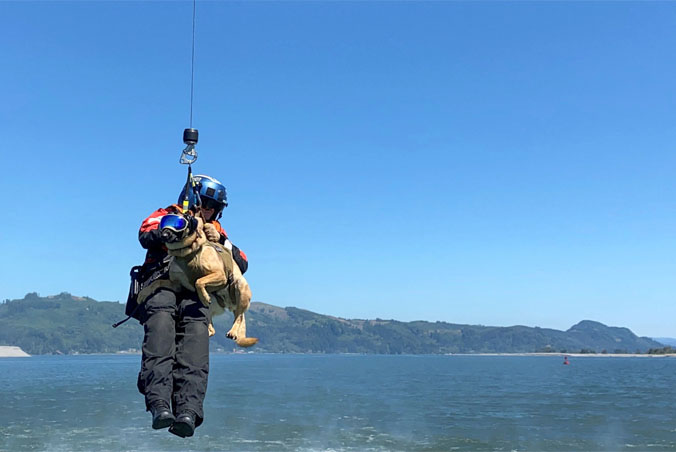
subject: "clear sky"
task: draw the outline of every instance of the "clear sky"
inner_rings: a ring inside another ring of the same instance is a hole
[[[629,328],[639,335],[676,337],[676,52],[676,2],[520,2],[302,1],[267,2],[197,1],[194,125],[201,132],[194,172],[214,175],[226,184],[230,203],[222,221],[230,236],[250,257],[248,276],[255,300],[343,317],[441,321],[501,326],[522,325],[566,329],[584,318]],[[144,260],[136,235],[141,221],[155,209],[176,202],[187,168],[179,164],[183,129],[188,127],[192,2],[0,1],[0,132],[4,142],[0,166],[4,217],[0,223],[0,299],[22,298],[28,291],[48,295],[64,291],[101,300],[124,301],[128,287],[128,269]]]

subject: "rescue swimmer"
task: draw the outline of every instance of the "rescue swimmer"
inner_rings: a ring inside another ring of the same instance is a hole
[[[204,217],[204,232],[208,240],[231,247],[234,260],[243,274],[247,270],[248,262],[245,254],[230,242],[226,232],[218,221],[228,204],[226,190],[223,184],[215,178],[204,175],[197,175],[193,178],[193,188],[187,182],[179,197],[178,203],[154,211],[142,222],[138,235],[141,246],[147,250],[144,264],[132,273],[132,288],[126,309],[127,314],[137,319],[144,326],[144,337],[142,347],[142,361],[137,383],[138,391],[145,396],[146,410],[152,413],[152,429],[169,428],[169,432],[181,437],[191,437],[204,420],[203,404],[206,392],[209,368],[209,310],[199,299],[196,293],[183,289],[176,289],[169,279],[169,267],[170,259],[159,228],[162,216],[183,213],[181,202],[188,198],[191,211]]]

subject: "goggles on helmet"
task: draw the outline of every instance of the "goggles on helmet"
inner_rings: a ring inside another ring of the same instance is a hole
[[[185,230],[188,226],[188,222],[184,216],[172,214],[168,214],[163,216],[160,222],[160,230],[168,229],[177,232],[181,232]]]

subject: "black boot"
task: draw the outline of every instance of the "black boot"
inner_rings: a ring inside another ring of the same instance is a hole
[[[195,428],[195,422],[196,416],[192,411],[186,410],[178,415],[172,426],[170,427],[169,432],[176,435],[184,438],[193,436]]]
[[[168,403],[162,401],[151,404],[150,410],[152,414],[152,429],[163,429],[171,426],[175,420]]]

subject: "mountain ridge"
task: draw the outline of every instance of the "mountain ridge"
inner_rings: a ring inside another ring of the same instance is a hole
[[[273,353],[364,353],[397,354],[494,353],[562,352],[567,353],[643,353],[664,345],[649,338],[636,336],[628,328],[607,326],[593,320],[582,320],[565,331],[519,325],[506,327],[460,324],[419,320],[408,322],[379,319],[348,319],[321,314],[295,307],[282,307],[260,302],[253,302],[247,315],[247,332],[260,340],[254,351]],[[88,297],[79,297],[64,293],[41,298],[37,293],[30,293],[20,300],[6,300],[0,307],[0,345],[19,346],[29,354],[70,353],[106,353],[139,350],[144,330],[134,319],[115,329],[111,329],[111,324],[123,318],[124,306],[117,302],[97,301]],[[224,336],[232,321],[232,316],[228,314],[214,318],[214,323],[217,333],[209,342],[213,351],[230,351],[234,349],[234,343]]]

